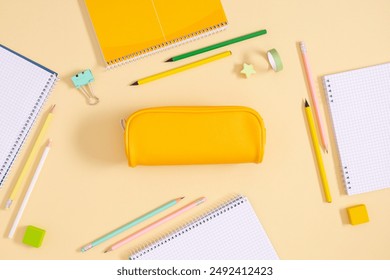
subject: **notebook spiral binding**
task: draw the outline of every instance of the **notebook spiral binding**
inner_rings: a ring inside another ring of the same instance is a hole
[[[132,251],[129,257],[129,260],[136,260],[146,254],[178,237],[185,234],[195,228],[205,223],[206,223],[228,211],[246,202],[248,200],[243,195],[235,195],[225,200],[224,202],[220,203],[215,207],[210,207],[206,210],[204,214],[194,218],[182,225],[177,228],[176,230],[163,233],[155,239],[145,243],[141,246]]]
[[[325,88],[327,95],[328,93],[328,99],[329,105],[330,107],[333,102],[334,104],[334,92],[332,92],[332,90],[329,78],[325,78],[327,79],[323,79],[324,88]],[[350,190],[351,189],[351,183],[348,168],[348,166],[343,166],[341,167],[340,167],[342,175],[343,175],[345,184],[345,188]]]
[[[343,172],[344,174],[346,185],[345,187],[349,190],[352,189],[351,185],[350,185],[351,183],[349,175],[348,167],[346,166],[344,166]]]
[[[40,94],[26,121],[18,135],[4,163],[0,167],[0,176],[5,175],[0,182],[0,188],[6,180],[8,176],[8,172],[13,163],[16,158],[13,154],[17,155],[21,150],[24,145],[28,133],[34,125],[36,120],[40,114],[43,107],[47,99],[50,95],[55,85],[59,80],[55,74],[51,74]]]
[[[327,92],[329,96],[329,102],[333,103],[334,102],[333,95],[331,88],[331,84],[330,86],[329,81],[330,83],[329,79],[325,79],[327,80],[324,80],[324,84]]]
[[[111,61],[107,61],[106,69],[109,70],[128,63],[133,62],[146,57],[169,49],[174,48],[179,46],[214,34],[224,30],[228,27],[228,22],[224,22],[214,26],[195,32],[191,33],[187,35],[174,40],[169,41],[143,50]]]

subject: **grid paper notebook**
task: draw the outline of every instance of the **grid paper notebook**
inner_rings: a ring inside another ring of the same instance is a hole
[[[53,87],[57,78],[57,73],[56,73],[37,63],[17,53],[0,44],[0,143],[0,189],[3,184],[33,125]]]
[[[390,187],[390,63],[324,76],[323,80],[334,128],[334,133],[336,138],[346,190],[349,195],[358,194]]]
[[[228,23],[225,13],[220,0],[187,0],[183,1],[171,0],[140,0],[136,1],[122,0],[101,1],[91,0],[85,0],[86,5],[103,55],[108,68],[118,66],[185,43],[205,37],[225,29]]]
[[[250,203],[246,197],[238,196],[178,229],[130,255],[129,260],[255,260],[266,259],[268,260],[279,259],[267,235],[257,217]]]

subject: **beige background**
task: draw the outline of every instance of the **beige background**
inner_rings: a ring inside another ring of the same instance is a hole
[[[306,42],[323,113],[327,121],[327,130],[331,132],[330,121],[320,81],[321,75],[372,65],[389,61],[390,38],[388,34],[390,2],[386,0],[362,1],[318,1],[298,0],[290,1],[222,0],[229,22],[229,28],[222,33],[147,58],[110,71],[106,71],[83,1],[38,0],[34,1],[10,1],[0,0],[0,37],[1,43],[58,72],[61,78],[44,109],[45,115],[52,104],[57,104],[55,116],[46,136],[53,138],[53,147],[20,223],[13,241],[6,238],[28,184],[26,181],[13,208],[6,212],[4,205],[16,180],[43,119],[39,120],[0,194],[0,259],[126,259],[130,251],[205,210],[233,193],[241,193],[249,198],[281,259],[390,259],[390,189],[353,196],[345,195],[338,167],[335,143],[330,133],[331,145],[329,154],[323,156],[334,201],[330,205],[324,201],[304,114],[302,100],[309,97],[297,43],[302,40]],[[166,105],[245,105],[255,109],[263,116],[267,129],[267,142],[264,160],[260,165],[251,164],[128,168],[124,152],[123,133],[119,125],[120,119],[141,108]],[[156,230],[109,254],[102,253],[112,243],[127,235],[129,231],[85,253],[79,251],[82,246],[119,226],[165,202],[178,196],[185,196],[187,203],[203,195],[209,199],[207,203]],[[234,52],[231,57],[139,87],[128,87],[136,79],[174,67],[162,61],[174,55],[254,31],[267,28],[268,35],[256,38],[177,63],[176,66],[225,50]],[[88,68],[92,70],[96,80],[93,85],[101,104],[88,107],[83,96],[71,85],[70,76]],[[26,246],[21,241],[26,225],[33,225],[46,229],[47,233],[42,247],[38,249]],[[371,220],[368,224],[349,226],[345,208],[360,203],[366,203]],[[277,74],[270,69],[265,54],[271,47],[279,50],[285,69]],[[253,64],[258,74],[246,79],[240,72],[243,62]]]

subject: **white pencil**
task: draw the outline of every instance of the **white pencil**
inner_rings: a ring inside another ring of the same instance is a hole
[[[9,233],[8,238],[13,238],[15,232],[22,215],[27,204],[30,196],[33,190],[38,178],[45,161],[48,154],[50,150],[51,145],[51,141],[50,138],[45,148],[35,172],[33,177],[28,188],[22,203],[20,207],[18,212],[11,229]]]

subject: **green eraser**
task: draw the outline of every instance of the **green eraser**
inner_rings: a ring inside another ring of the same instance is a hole
[[[42,242],[46,232],[45,230],[29,225],[26,230],[23,239],[23,243],[38,248],[41,246]]]

